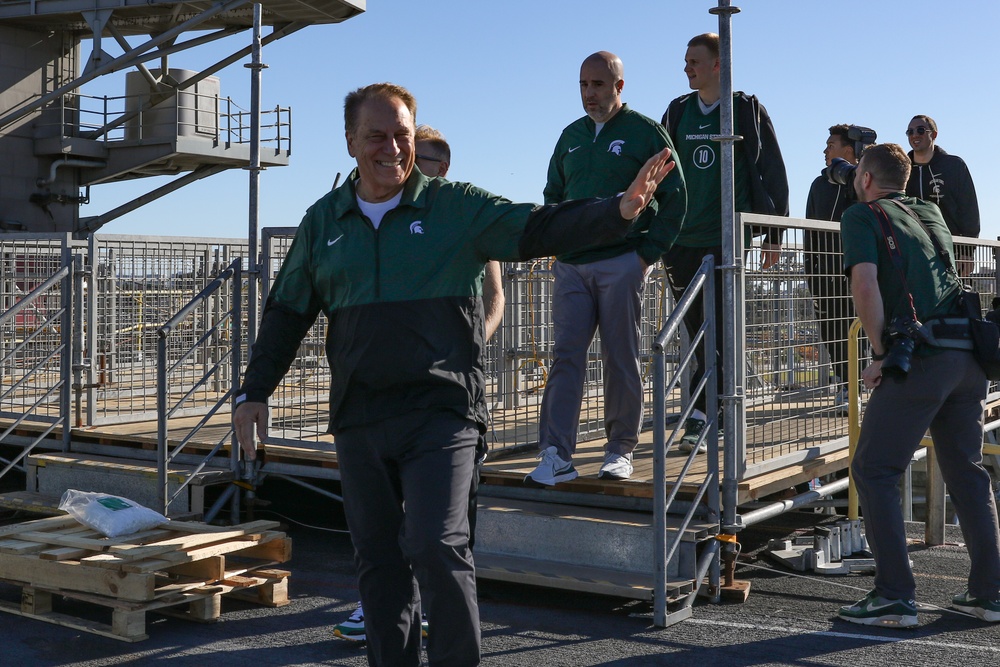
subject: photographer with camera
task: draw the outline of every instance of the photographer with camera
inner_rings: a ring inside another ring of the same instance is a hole
[[[866,149],[854,174],[854,185],[859,201],[843,214],[842,225],[845,270],[848,274],[855,306],[871,345],[873,362],[861,373],[866,387],[872,389],[851,468],[861,503],[868,541],[876,561],[875,588],[858,603],[840,608],[839,617],[853,623],[907,628],[918,624],[914,580],[909,561],[898,484],[925,432],[930,429],[937,458],[959,519],[972,564],[966,592],[952,598],[952,607],[986,621],[1000,622],[1000,532],[990,478],[982,466],[983,414],[987,389],[986,375],[971,352],[967,322],[957,316],[962,288],[953,270],[952,238],[937,206],[903,194],[910,171],[910,161],[898,144],[879,144]]]
[[[834,412],[846,415],[848,408],[848,353],[847,340],[850,324],[854,316],[849,299],[847,281],[843,272],[841,239],[838,231],[806,230],[803,240],[807,281],[812,295],[821,338],[829,354],[836,392]],[[840,222],[843,212],[856,201],[853,190],[853,171],[863,150],[877,139],[873,129],[855,125],[839,124],[830,127],[824,151],[826,166],[811,185],[807,200],[805,217],[812,220]]]

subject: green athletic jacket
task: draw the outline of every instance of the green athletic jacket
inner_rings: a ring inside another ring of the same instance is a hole
[[[550,160],[544,198],[546,205],[575,199],[612,196],[625,190],[648,159],[667,146],[674,152],[674,147],[663,126],[624,105],[595,136],[596,125],[588,115],[578,119],[563,130]],[[650,216],[648,224],[634,226],[626,238],[557,256],[560,261],[572,264],[582,264],[618,256],[634,250],[650,265],[670,248],[682,227],[687,205],[686,189],[680,162],[675,159],[675,167],[658,187],[652,207],[657,211],[655,217]]]
[[[419,409],[446,409],[478,422],[485,429],[487,415],[484,402],[482,275],[487,260],[516,261],[568,251],[593,242],[609,243],[625,234],[631,224],[618,213],[618,198],[581,200],[554,207],[516,204],[468,184],[428,178],[415,169],[405,185],[400,205],[386,214],[377,231],[356,205],[356,169],[342,186],[317,201],[306,213],[265,305],[260,329],[237,400],[266,402],[295,357],[299,343],[321,310],[329,319],[326,350],[332,375],[330,393],[331,431],[378,422],[388,416]]]

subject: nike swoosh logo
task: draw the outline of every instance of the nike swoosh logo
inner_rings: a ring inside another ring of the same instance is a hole
[[[337,242],[343,238],[344,234],[341,234],[340,236],[335,239],[331,240],[328,240],[327,243],[328,246],[332,246],[337,243]]]
[[[569,147],[568,152],[571,153],[581,147],[579,146],[575,146],[577,147],[570,148]]]
[[[699,129],[704,129],[710,127],[711,124],[708,124],[704,125],[699,125]]]

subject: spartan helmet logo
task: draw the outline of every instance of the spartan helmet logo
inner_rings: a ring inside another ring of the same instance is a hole
[[[418,220],[411,223],[409,227],[411,234],[424,234],[424,231],[422,227],[422,222]]]
[[[608,152],[611,152],[617,155],[621,155],[622,150],[622,146],[625,144],[624,140],[614,140],[609,144]]]

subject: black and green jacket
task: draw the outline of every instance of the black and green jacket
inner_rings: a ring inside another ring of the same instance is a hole
[[[478,422],[484,429],[487,417],[484,397],[482,275],[487,260],[514,261],[563,253],[593,243],[609,243],[627,233],[631,222],[620,218],[617,198],[580,200],[557,206],[518,205],[468,184],[426,178],[415,169],[406,183],[400,204],[386,214],[377,231],[356,205],[356,170],[343,185],[316,202],[307,212],[265,304],[259,334],[251,354],[241,391],[247,401],[266,402],[293,361],[299,344],[321,310],[329,319],[326,349],[332,376],[330,391],[331,432],[372,423],[410,410],[447,409]]]
[[[589,116],[584,116],[566,127],[558,140],[549,164],[544,198],[546,205],[590,197],[609,197],[625,190],[648,159],[667,146],[674,152],[674,147],[663,126],[624,105],[595,135],[596,125]],[[686,190],[680,162],[675,159],[675,167],[659,186],[651,206],[657,215],[648,217],[649,224],[634,226],[627,237],[607,244],[591,246],[583,250],[561,254],[558,259],[566,263],[581,264],[610,258],[635,250],[648,264],[652,264],[669,249],[681,230],[687,206]]]

